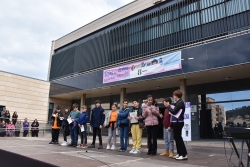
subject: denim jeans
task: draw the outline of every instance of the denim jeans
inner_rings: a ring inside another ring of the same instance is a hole
[[[173,130],[172,128],[169,132],[167,128],[166,130],[164,127],[164,134],[165,148],[166,151],[174,151],[174,139],[173,136],[174,138]]]
[[[72,144],[73,144],[77,145],[78,141],[78,126],[75,126],[72,130],[72,126],[70,126],[69,129],[70,129],[71,143]]]
[[[125,150],[126,151],[127,150],[128,136],[128,128],[130,127],[126,126],[122,126],[121,128],[120,126],[120,148],[121,150]]]

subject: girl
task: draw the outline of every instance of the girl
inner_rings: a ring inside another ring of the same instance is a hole
[[[6,124],[4,120],[3,120],[1,124],[0,125],[0,135],[1,137],[5,137],[6,135]]]
[[[7,136],[12,137],[14,136],[15,127],[12,121],[10,122],[9,123],[7,129]]]
[[[36,118],[31,125],[32,138],[33,137],[38,137],[39,130],[38,126],[39,128],[39,124]]]
[[[69,136],[69,125],[67,120],[69,116],[70,112],[69,111],[69,107],[66,107],[64,112],[63,115],[63,119],[62,124],[63,134],[64,140],[61,144],[61,146],[65,146],[69,145],[67,143],[67,136]]]
[[[21,122],[19,119],[15,125],[15,137],[19,137],[20,135],[20,131],[22,127]]]
[[[5,117],[4,115],[6,124],[9,124],[10,120],[10,115],[9,110],[6,110]]]
[[[143,107],[143,111],[142,115],[145,119],[145,124],[147,129],[148,139],[148,151],[147,155],[156,155],[157,151],[157,140],[158,124],[159,124],[157,116],[158,117],[160,117],[159,108],[156,102],[153,98],[152,95],[148,95],[147,98],[147,102]]]
[[[59,143],[58,139],[59,141],[59,133],[61,128],[62,122],[60,118],[61,117],[64,115],[61,113],[61,107],[59,106],[57,106],[55,112],[54,111],[51,117],[52,121],[52,139],[50,143],[48,144],[59,144],[58,141]]]
[[[176,107],[172,108],[169,103],[166,106],[169,111],[174,115],[176,115],[181,109],[182,111],[179,117],[177,118],[173,116],[172,117],[172,122],[174,137],[175,143],[176,141],[177,155],[173,157],[174,159],[179,160],[187,160],[187,151],[184,143],[182,137],[182,129],[184,125],[184,121],[185,105],[182,99],[181,100],[182,94],[183,93],[179,90],[175,90],[173,94],[173,97],[176,102],[174,106]]]
[[[17,112],[15,111],[12,116],[12,120],[14,125],[16,124],[18,117]]]
[[[112,107],[112,111],[109,111],[109,112],[106,117],[104,125],[106,127],[108,127],[108,139],[107,150],[112,149],[110,150],[115,150],[116,142],[116,136],[117,120],[118,112],[117,108],[117,104],[113,104]],[[113,144],[111,148],[110,148],[112,136],[113,138]]]

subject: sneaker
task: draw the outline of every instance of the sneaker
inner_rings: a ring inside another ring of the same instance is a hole
[[[109,150],[110,150],[110,145],[108,144],[106,149]]]
[[[173,159],[179,158],[180,157],[178,153],[177,155],[174,156]]]
[[[87,148],[87,145],[85,144],[81,146],[83,147],[81,148]]]
[[[72,144],[68,145],[69,146],[73,146],[75,144],[70,143]]]
[[[127,152],[127,150],[122,150],[122,152]]]
[[[80,144],[76,147],[79,148],[80,148],[84,145]]]
[[[123,152],[123,150],[121,149],[117,152]]]
[[[59,144],[58,140],[57,142],[56,140],[55,144]]]
[[[65,141],[64,140],[61,144],[61,146],[66,146],[67,142]]]
[[[136,149],[133,148],[129,153],[133,153]]]
[[[141,153],[141,151],[137,149],[133,152],[133,154],[137,154]]]
[[[52,140],[49,144],[55,144]]]
[[[176,160],[187,160],[187,156],[178,156],[180,157],[176,158]]]
[[[115,150],[117,148],[113,145],[112,144],[111,150]]]
[[[92,145],[88,146],[88,148],[95,148],[95,145],[90,144]]]
[[[71,147],[77,147],[77,145],[75,144]]]
[[[101,145],[97,148],[99,149],[103,149],[103,146]]]

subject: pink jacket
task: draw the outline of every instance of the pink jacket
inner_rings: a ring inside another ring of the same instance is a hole
[[[8,130],[9,132],[9,130],[14,131],[15,129],[15,125],[13,124],[8,124],[7,128]]]
[[[159,107],[157,107],[153,105],[150,105],[146,104],[142,107],[143,113],[142,111],[142,115],[145,119],[145,125],[148,126],[152,126],[157,125],[159,124],[157,116],[158,118],[160,115],[159,111]]]

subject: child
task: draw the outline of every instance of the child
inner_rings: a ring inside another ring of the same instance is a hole
[[[59,136],[59,132],[61,128],[62,122],[60,119],[61,116],[62,118],[61,107],[59,106],[57,106],[55,111],[52,115],[51,117],[52,121],[52,139],[50,143],[48,144],[58,144],[59,140],[58,142]]]
[[[29,123],[27,118],[25,118],[23,124],[23,137],[26,137],[28,133],[29,129]]]
[[[69,125],[67,120],[69,116],[70,112],[69,111],[69,107],[67,107],[66,106],[65,111],[63,114],[62,126],[63,130],[63,134],[64,140],[61,144],[61,146],[66,146],[68,145],[67,141],[67,137],[69,134]]]
[[[121,109],[120,110],[118,114],[118,125],[120,129],[120,148],[119,152],[126,152],[127,150],[128,134],[129,125],[129,121],[128,117],[130,110],[128,107],[128,100],[124,100],[123,103],[123,108]]]
[[[133,107],[131,111],[129,112],[131,113],[135,113],[136,115],[135,119],[139,121],[132,123],[131,121],[131,130],[133,142],[133,147],[131,151],[129,152],[135,154],[140,153],[141,146],[142,142],[142,128],[140,128],[139,123],[139,122],[143,122],[142,112],[142,108],[139,105],[139,104],[138,100],[134,99],[133,102]],[[132,120],[132,118],[133,117],[129,116],[129,120]]]
[[[99,145],[98,149],[103,149],[102,142],[101,130],[103,126],[105,118],[104,110],[101,106],[101,104],[100,100],[96,100],[95,103],[95,108],[92,109],[91,120],[90,124],[93,128],[93,141],[90,147],[89,145],[89,148],[95,148],[96,135],[98,135],[99,139]]]
[[[82,113],[81,113],[78,121],[78,125],[80,129],[81,143],[78,147],[87,148],[87,132],[86,134],[87,129],[88,113],[86,112],[87,110],[87,108],[84,104],[82,107]],[[83,125],[84,129],[83,130],[81,129]],[[83,145],[83,141],[84,139],[84,143]]]
[[[108,139],[107,150],[109,150],[110,148],[111,142],[112,136],[113,138],[113,146],[112,144],[111,150],[115,150],[116,146],[115,148],[116,142],[116,138],[117,120],[118,113],[117,108],[117,104],[113,104],[112,107],[112,111],[109,112],[106,117],[104,125],[106,127],[108,127]]]
[[[169,158],[173,158],[174,156],[174,144],[173,133],[171,119],[171,115],[169,114],[169,110],[166,108],[164,112],[164,116],[161,115],[162,118],[163,116],[163,122],[162,122],[164,126],[164,133],[165,147],[165,151],[161,154],[159,155],[164,156],[168,156]],[[171,105],[172,100],[170,98],[166,98],[163,102],[163,104],[167,107],[170,103]]]
[[[70,128],[71,142],[70,146],[77,147],[78,139],[78,121],[80,114],[80,112],[78,110],[78,104],[74,103],[73,105],[73,109],[70,113],[70,115],[69,115],[72,121],[72,123],[70,125],[69,130]]]
[[[7,136],[12,137],[14,136],[15,127],[12,121],[10,121],[7,128],[8,129],[7,134]]]
[[[17,123],[15,125],[15,137],[19,137],[20,135],[20,131],[22,127],[21,122],[20,120],[17,120]]]

